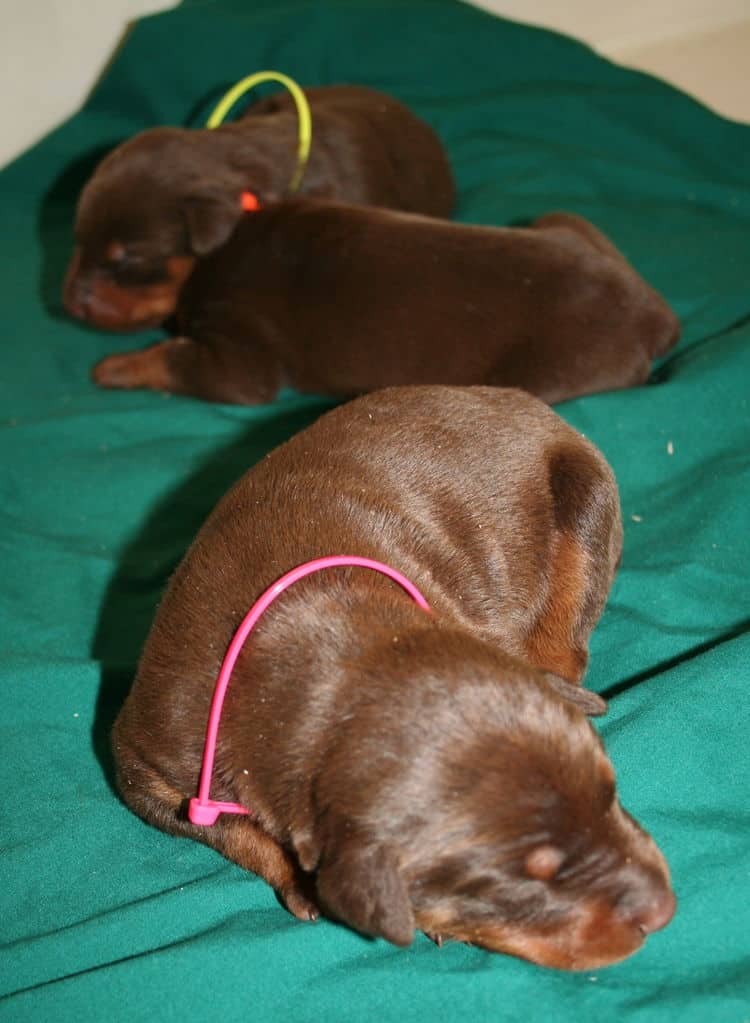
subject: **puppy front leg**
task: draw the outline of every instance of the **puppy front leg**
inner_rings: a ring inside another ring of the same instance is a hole
[[[602,457],[591,448],[562,444],[551,453],[548,465],[549,489],[556,526],[549,552],[546,599],[526,638],[526,655],[531,664],[556,674],[571,683],[581,683],[587,665],[589,637],[603,610],[621,555],[622,533],[617,486],[611,470]]]
[[[580,628],[583,607],[587,599],[588,578],[591,568],[587,552],[574,538],[562,532],[556,538],[550,563],[550,576],[548,592],[543,609],[534,622],[526,639],[526,658],[534,666],[553,673],[574,684],[580,683],[585,673],[588,660],[588,630]]]
[[[306,878],[288,853],[271,837],[247,817],[224,818],[217,826],[203,830],[197,837],[243,868],[263,878],[277,891],[289,911],[300,920],[308,921],[317,919],[320,911],[311,896],[312,883],[306,885]]]
[[[262,349],[250,350],[199,342],[187,337],[173,337],[141,350],[108,356],[93,367],[92,378],[100,387],[130,389],[146,388],[213,401],[236,404],[258,404],[272,400],[280,386],[278,369]]]
[[[221,815],[214,825],[206,827],[194,825],[188,818],[186,812],[187,800],[183,791],[154,767],[139,753],[133,740],[135,730],[121,714],[113,729],[113,750],[117,767],[117,786],[126,805],[137,815],[150,824],[171,834],[195,840],[207,845],[244,869],[260,876],[276,890],[291,913],[301,920],[315,920],[319,914],[317,906],[308,889],[312,889],[312,882],[299,866],[295,858],[257,823],[245,816]]]

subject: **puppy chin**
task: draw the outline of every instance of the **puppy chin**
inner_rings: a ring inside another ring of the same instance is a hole
[[[100,329],[116,332],[134,332],[159,326],[174,313],[177,298],[176,289],[170,284],[151,286],[129,290],[119,287],[112,282],[101,280],[88,284],[74,278],[66,288],[63,304],[70,315]]]
[[[429,934],[478,946],[490,951],[515,956],[545,967],[569,971],[582,971],[603,968],[623,961],[641,948],[648,934],[660,929],[670,922],[676,907],[676,901],[670,888],[666,887],[639,914],[625,913],[600,897],[582,900],[573,912],[562,915],[553,923],[536,927],[518,923],[466,922],[458,921],[439,911],[416,916],[417,926]]]
[[[63,296],[64,306],[70,315],[98,328],[128,333],[157,327],[174,314],[180,290],[192,271],[196,261],[191,257],[172,256],[166,263],[166,278],[155,283],[125,287],[117,283],[101,268],[90,270],[81,269],[81,251],[76,248],[66,275]]]
[[[602,969],[624,961],[640,949],[644,941],[642,937],[633,936],[631,940],[624,943],[615,950],[602,951],[598,953],[586,950],[576,951],[539,938],[523,938],[509,939],[499,946],[478,941],[472,943],[489,951],[502,953],[520,958],[542,967],[570,972],[581,972]]]

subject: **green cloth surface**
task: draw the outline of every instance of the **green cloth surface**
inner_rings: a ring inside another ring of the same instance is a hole
[[[747,702],[750,409],[750,127],[728,122],[653,78],[616,67],[569,38],[499,20],[451,0],[294,3],[198,0],[139,22],[82,111],[0,174],[3,352],[0,367],[0,618],[1,748],[0,1021],[146,1020],[421,1021],[450,1020],[741,1023],[750,1017],[750,834]],[[567,402],[559,412],[603,448],[619,479],[625,527],[624,560],[605,613],[593,637],[588,685],[610,698],[610,712],[598,725],[618,773],[622,803],[653,833],[670,863],[679,904],[675,920],[626,963],[585,974],[563,974],[455,943],[439,950],[421,934],[408,951],[365,939],[333,923],[300,924],[281,908],[269,886],[199,845],[151,830],[126,810],[114,793],[107,733],[124,697],[164,582],[217,498],[264,452],[313,420],[330,402],[291,395],[257,409],[213,405],[155,394],[99,391],[89,381],[89,368],[103,354],[134,347],[134,338],[96,333],[65,318],[59,299],[77,193],[103,150],[141,129],[164,123],[199,125],[223,90],[248,72],[276,67],[308,85],[358,81],[393,93],[433,124],[447,144],[460,188],[459,220],[508,225],[560,207],[590,217],[668,299],[683,322],[683,338],[644,388]]]

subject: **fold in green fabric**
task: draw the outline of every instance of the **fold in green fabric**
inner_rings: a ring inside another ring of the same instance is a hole
[[[2,842],[0,1019],[10,1021],[244,1019],[297,1021],[602,1020],[738,1023],[748,1016],[750,907],[747,714],[750,409],[750,128],[723,120],[655,79],[614,66],[571,39],[500,20],[450,0],[306,2],[199,0],[139,22],[82,111],[0,174],[3,351],[0,372],[0,642]],[[155,394],[98,392],[88,380],[89,367],[104,354],[133,347],[134,338],[93,332],[65,318],[59,298],[77,193],[102,152],[152,124],[199,124],[218,96],[239,77],[263,67],[279,68],[307,85],[357,81],[393,93],[433,124],[445,141],[459,181],[461,221],[509,225],[560,207],[587,216],[612,237],[642,274],[664,293],[683,321],[683,339],[644,388],[581,399],[559,407],[562,415],[603,448],[618,476],[625,524],[624,562],[592,644],[588,685],[610,698],[610,713],[598,725],[616,767],[623,804],[653,833],[671,864],[679,905],[675,920],[626,963],[593,974],[561,974],[459,944],[438,949],[422,935],[408,951],[368,940],[330,922],[304,925],[285,913],[266,884],[198,845],[151,830],[127,811],[114,793],[107,732],[126,693],[162,587],[204,517],[229,485],[269,449],[312,421],[330,402],[291,395],[258,409],[219,406]]]

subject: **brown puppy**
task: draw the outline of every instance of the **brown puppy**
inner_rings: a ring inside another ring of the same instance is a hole
[[[588,637],[602,610],[620,555],[621,529],[615,480],[598,450],[537,400],[517,390],[424,387],[381,391],[338,408],[265,458],[229,492],[203,527],[166,591],[113,737],[120,791],[133,811],[162,829],[207,843],[274,886],[297,917],[314,918],[318,904],[353,927],[402,945],[411,942],[415,927],[565,969],[591,969],[623,959],[670,919],[675,906],[666,863],[650,838],[617,803],[612,766],[583,712],[602,713],[606,704],[578,686],[586,667]],[[240,801],[253,817],[222,816],[212,827],[195,827],[185,817],[185,801],[195,794],[213,685],[227,644],[249,606],[279,575],[310,558],[345,553],[378,559],[405,573],[425,594],[433,611],[420,610],[392,581],[365,568],[328,568],[293,585],[264,614],[238,659],[224,706],[212,785],[213,799]]]
[[[264,206],[286,195],[297,163],[297,114],[290,97],[281,93],[255,105],[243,119],[211,130],[160,128],[143,132],[114,150],[101,163],[81,195],[75,229],[77,245],[67,276],[64,299],[70,313],[107,329],[133,330],[160,323],[174,311],[177,292],[196,261],[226,241],[242,214],[241,193],[250,189]],[[299,194],[384,206],[437,216],[450,216],[455,197],[451,170],[440,142],[430,127],[393,98],[363,87],[338,86],[306,89],[314,126],[312,146]]]
[[[140,352],[113,355],[96,365],[93,378],[103,387],[147,387],[219,401],[251,404],[271,400],[282,385],[344,398],[390,385],[433,383],[514,385],[524,388],[551,403],[592,392],[640,384],[648,378],[652,359],[666,351],[678,339],[678,322],[668,307],[590,223],[572,215],[552,214],[537,221],[531,229],[494,229],[468,226],[381,210],[298,200],[247,215],[228,243],[199,264],[180,292],[177,313],[179,335]]]

